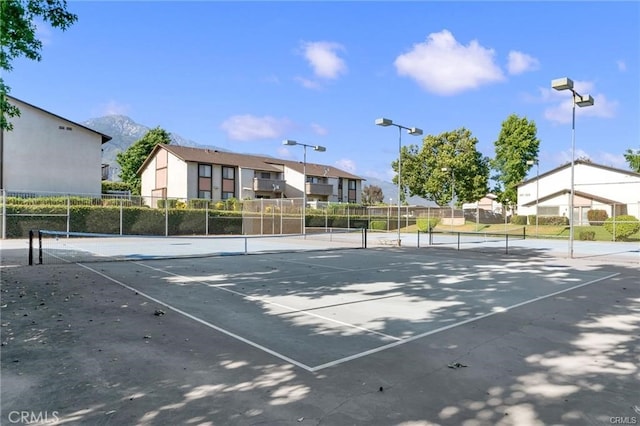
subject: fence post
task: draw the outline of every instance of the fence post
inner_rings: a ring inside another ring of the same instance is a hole
[[[165,236],[168,236],[169,224],[168,204],[168,197],[165,197]]]
[[[29,240],[28,265],[31,266],[33,265],[33,243],[34,233],[32,229],[30,229],[29,232]]]
[[[122,197],[120,197],[119,222],[119,234],[122,235],[123,235],[123,202]]]
[[[43,262],[42,242],[42,235],[41,231],[38,231],[38,246],[39,260],[39,264],[42,264]]]
[[[67,238],[70,231],[70,194],[67,194],[67,220],[66,222]]]
[[[2,239],[7,239],[6,226],[6,190],[2,189]]]

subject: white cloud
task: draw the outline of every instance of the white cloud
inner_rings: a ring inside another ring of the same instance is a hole
[[[503,72],[494,62],[495,51],[483,47],[475,40],[471,41],[467,47],[459,43],[447,29],[437,33],[430,34],[425,42],[415,44],[410,51],[397,57],[394,64],[399,75],[412,78],[426,91],[442,95],[451,95],[479,87],[483,85],[504,80]]]
[[[53,33],[51,29],[51,26],[43,21],[38,19],[34,21],[34,22],[36,28],[35,33],[36,38],[41,41],[43,46],[47,46],[52,44],[53,40]]]
[[[623,168],[623,169],[627,167],[627,163],[623,155],[619,154],[615,154],[606,152],[599,152],[597,156],[596,162],[600,164],[607,165],[613,167],[619,168]]]
[[[120,103],[114,100],[111,100],[106,103],[99,106],[98,111],[98,115],[104,116],[105,115],[127,115],[131,109],[130,105]]]
[[[346,50],[341,44],[332,42],[322,41],[316,42],[302,42],[303,55],[307,60],[311,66],[315,76],[324,79],[336,79],[342,74],[346,73],[347,67],[343,59],[338,56],[338,52]]]
[[[595,88],[592,82],[574,81],[574,88],[579,94],[583,95],[590,94],[594,99],[594,105],[587,107],[576,107],[576,116],[586,116],[604,118],[615,117],[619,103],[608,99],[604,94],[594,92]],[[573,100],[570,91],[558,91],[550,89],[541,89],[542,100],[555,104],[545,109],[544,116],[549,121],[561,124],[571,123],[572,119]]]
[[[303,87],[310,89],[318,90],[322,88],[322,85],[317,81],[308,79],[301,77],[295,77],[295,80],[299,82]]]
[[[287,131],[293,127],[292,123],[287,118],[277,118],[269,116],[258,117],[250,114],[238,115],[232,116],[227,119],[221,124],[221,128],[227,133],[227,137],[231,140],[243,141],[247,141],[263,139],[270,139],[282,137]]]
[[[529,71],[535,70],[539,68],[539,60],[527,54],[517,51],[510,51],[508,57],[508,62],[507,67],[509,74],[515,75],[523,73]]]
[[[624,72],[628,71],[627,70],[627,66],[625,62],[621,60],[618,60],[616,63],[619,71]]]
[[[351,173],[354,173],[356,169],[356,166],[354,161],[349,159],[340,159],[335,162],[335,166],[338,168]]]
[[[318,135],[323,136],[327,135],[328,134],[328,130],[322,126],[318,124],[314,123],[312,123],[311,126],[313,132]]]

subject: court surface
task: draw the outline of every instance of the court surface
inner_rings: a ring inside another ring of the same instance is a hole
[[[2,397],[3,421],[11,410],[57,411],[58,417],[82,424],[512,424],[611,424],[613,416],[640,419],[639,380],[640,289],[636,265],[569,260],[550,257],[471,252],[432,248],[383,248],[377,248],[222,256],[192,259],[148,260],[7,268],[3,269],[3,316]]]

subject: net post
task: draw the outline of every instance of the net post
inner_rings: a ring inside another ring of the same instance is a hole
[[[420,248],[420,231],[418,228],[417,235],[417,248]]]
[[[457,248],[459,252],[460,249],[460,232],[458,232],[457,235]]]
[[[363,248],[367,249],[367,228],[362,228],[362,239],[363,245],[362,243]]]
[[[523,227],[523,240],[527,239],[526,238],[526,227]]]
[[[33,244],[34,234],[33,230],[29,230],[29,240],[28,265],[31,266],[33,265]]]
[[[38,234],[38,242],[39,264],[42,264],[43,262],[43,258],[42,239],[42,233],[39,229]]]
[[[508,239],[509,241],[508,236],[510,235],[506,234],[505,250],[505,254],[508,254]]]

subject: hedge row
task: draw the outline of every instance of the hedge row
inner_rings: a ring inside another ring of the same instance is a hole
[[[164,235],[168,223],[168,235],[204,235],[206,230],[205,210],[169,209],[167,219],[164,210],[153,209],[142,207],[126,207],[122,208],[106,206],[71,206],[69,210],[69,230],[75,232],[82,232],[116,234],[120,234],[120,214],[122,210],[122,220],[123,234],[132,235]],[[30,230],[41,229],[67,231],[67,207],[57,206],[47,206],[7,205],[6,210],[7,238],[26,238]],[[242,212],[209,211],[209,234],[242,234]]]
[[[188,209],[182,206],[167,209],[169,218],[165,218],[165,209],[151,209],[147,207],[93,206],[71,206],[69,208],[69,230],[73,232],[81,232],[115,234],[120,234],[120,214],[122,210],[122,233],[126,235],[164,235],[167,227],[169,235],[203,235],[207,232],[205,218],[208,214],[208,233],[214,235],[230,234],[239,235],[243,232],[243,212],[196,209]],[[31,230],[41,229],[63,231],[67,231],[67,206],[55,205],[44,206],[16,205],[6,205],[7,238],[26,238]],[[358,216],[306,215],[306,227],[366,228],[370,225],[367,217]],[[299,227],[290,232],[299,232]],[[290,217],[285,220],[290,222]]]

